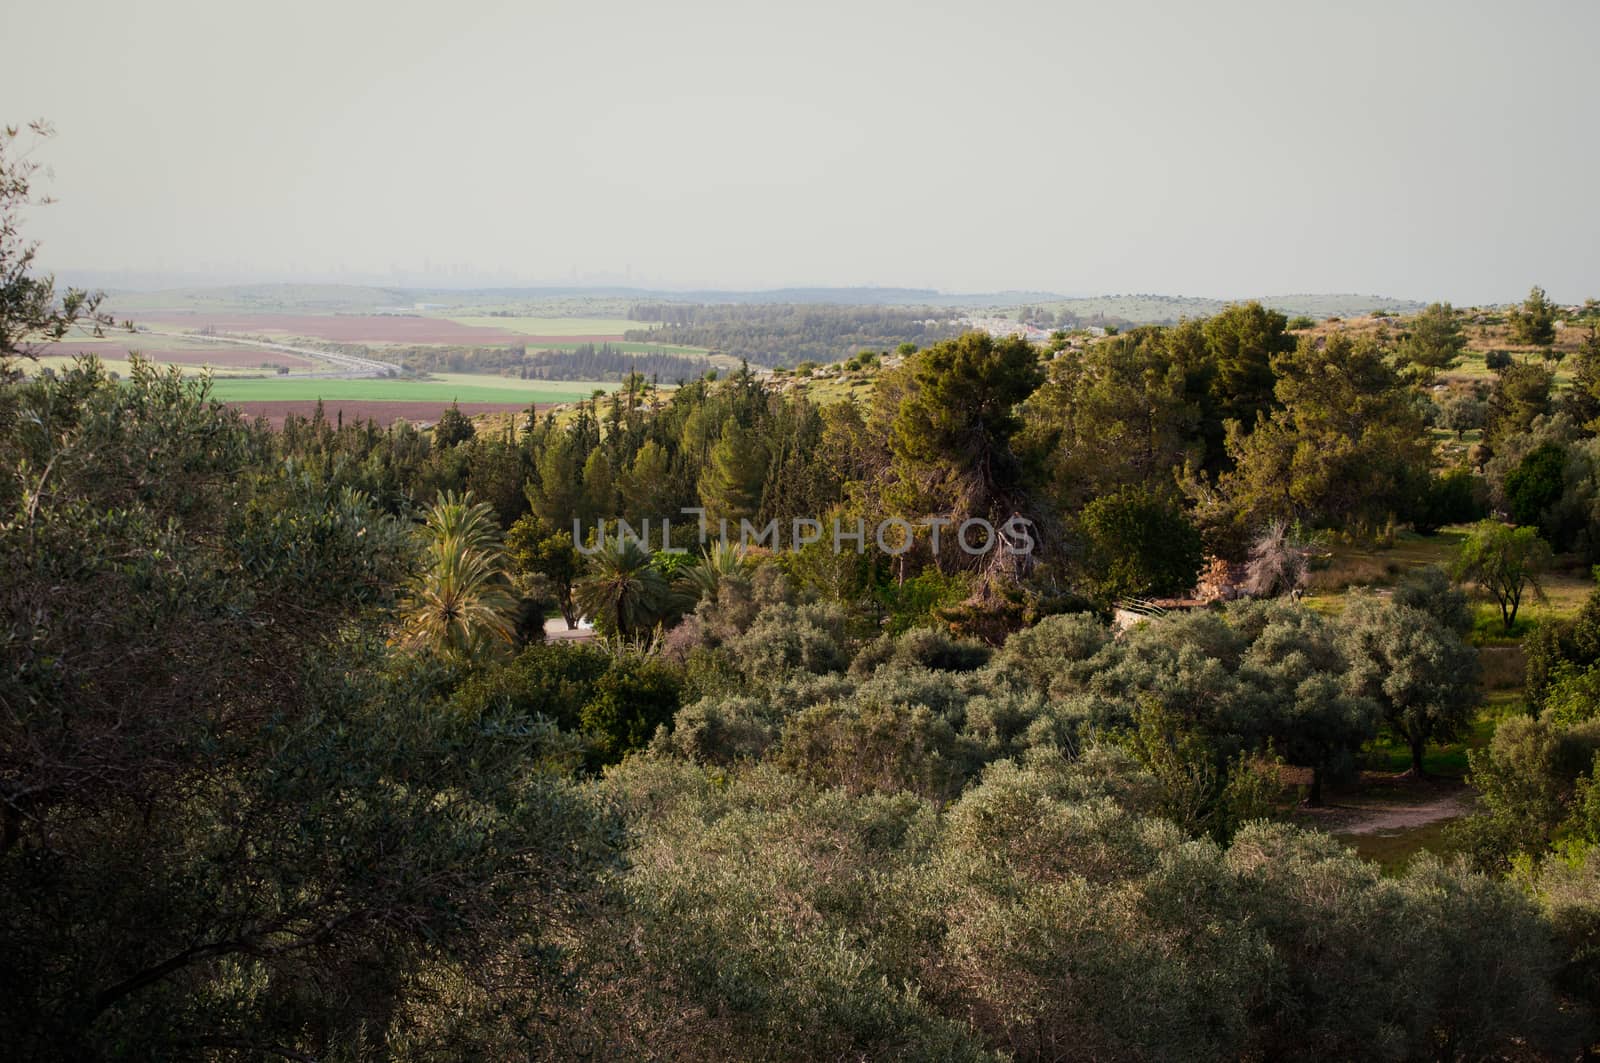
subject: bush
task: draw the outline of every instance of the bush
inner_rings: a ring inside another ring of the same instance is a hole
[[[760,684],[796,671],[818,674],[843,671],[850,663],[845,648],[848,619],[838,606],[827,604],[796,606],[780,604],[764,610],[745,633],[727,644],[731,654],[748,681]]]
[[[1553,443],[1544,443],[1528,453],[1506,477],[1504,489],[1511,519],[1518,524],[1537,525],[1548,538],[1556,539],[1550,524],[1550,510],[1561,497],[1564,489],[1564,473],[1567,457],[1565,449]]]
[[[1447,524],[1471,523],[1488,515],[1487,484],[1469,469],[1456,468],[1430,478],[1425,492],[1413,521],[1413,527],[1420,534],[1431,535]]]
[[[958,604],[968,595],[970,585],[962,574],[945,574],[930,566],[916,576],[901,583],[887,583],[876,590],[875,595],[888,613],[885,630],[889,635],[899,635],[909,630],[938,623],[938,611]]]
[[[670,726],[680,702],[681,681],[676,673],[660,661],[640,656],[627,655],[615,659],[609,669],[596,681],[593,694],[580,711],[580,725],[592,743],[593,759],[599,763],[616,763],[627,753],[644,747],[659,728]]]
[[[1109,598],[1180,593],[1194,587],[1204,557],[1200,532],[1178,507],[1134,487],[1126,487],[1096,499],[1085,508],[1080,524],[1086,543],[1086,564],[1100,593]]]
[[[941,630],[917,627],[896,638],[884,636],[865,647],[858,653],[850,668],[852,674],[869,675],[882,665],[891,664],[921,667],[939,671],[970,672],[983,667],[991,659],[992,649],[974,640],[957,640]]]

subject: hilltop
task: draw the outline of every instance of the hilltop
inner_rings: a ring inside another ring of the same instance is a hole
[[[1161,324],[1215,313],[1230,303],[1255,300],[1292,316],[1353,316],[1379,310],[1405,314],[1422,308],[1421,302],[1385,296],[1348,294],[1305,294],[1259,297],[1243,294],[1233,300],[1153,294],[1072,296],[1044,291],[1009,291],[986,293],[946,293],[931,289],[872,287],[787,288],[756,291],[706,290],[682,291],[616,287],[540,287],[453,289],[321,284],[256,284],[150,290],[112,290],[106,305],[116,315],[155,310],[184,310],[325,313],[413,312],[419,309],[470,308],[485,311],[583,315],[625,315],[630,307],[641,302],[699,305],[768,305],[924,307],[952,310],[979,309],[1003,311],[1029,307],[1106,323]]]

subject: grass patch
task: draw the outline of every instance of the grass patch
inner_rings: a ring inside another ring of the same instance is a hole
[[[1519,690],[1498,691],[1488,695],[1466,731],[1459,739],[1453,742],[1431,745],[1424,751],[1423,764],[1425,773],[1439,777],[1463,779],[1469,769],[1468,754],[1470,750],[1485,748],[1490,742],[1499,723],[1509,716],[1522,715],[1524,710]],[[1378,736],[1363,748],[1362,757],[1366,769],[1378,772],[1401,773],[1411,769],[1410,747],[1385,726]]]
[[[1458,820],[1447,819],[1392,833],[1375,833],[1355,835],[1335,835],[1338,840],[1354,849],[1362,859],[1378,864],[1386,876],[1401,875],[1413,857],[1425,850],[1443,856],[1448,855],[1451,850],[1448,835],[1449,827]]]

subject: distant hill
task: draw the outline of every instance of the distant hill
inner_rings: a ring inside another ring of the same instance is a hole
[[[1173,324],[1182,319],[1211,316],[1232,302],[1250,301],[1246,298],[1230,300],[1145,294],[1129,294],[1032,302],[1021,299],[1015,307],[1030,306],[1048,310],[1057,315],[1070,314],[1088,323],[1131,324]],[[1416,301],[1375,295],[1339,294],[1301,294],[1259,297],[1258,301],[1291,317],[1303,315],[1319,320],[1332,316],[1351,317],[1382,310],[1403,314],[1423,309],[1424,304]]]
[[[937,290],[875,287],[791,288],[756,291],[713,290],[675,291],[614,287],[567,287],[446,289],[314,284],[259,284],[210,287],[185,287],[149,291],[111,290],[106,303],[113,313],[178,309],[302,313],[352,313],[432,307],[498,307],[607,304],[625,306],[635,302],[663,302],[697,304],[761,304],[991,308],[1032,304],[1066,298],[1059,293],[1022,291],[987,293],[942,293]]]
[[[636,302],[741,305],[804,305],[922,307],[956,310],[1011,310],[1031,306],[1099,323],[1160,324],[1213,314],[1228,304],[1228,300],[1148,294],[1071,297],[1049,292],[943,293],[936,290],[876,287],[792,288],[757,291],[704,290],[673,291],[627,288],[521,288],[445,289],[316,284],[260,284],[111,292],[106,308],[119,316],[143,311],[184,309],[218,311],[300,313],[412,312],[417,308],[541,309],[556,316],[593,314],[602,309],[620,316]],[[1419,302],[1383,296],[1343,294],[1305,294],[1264,297],[1259,301],[1292,316],[1354,316],[1380,309],[1401,313],[1422,309]]]

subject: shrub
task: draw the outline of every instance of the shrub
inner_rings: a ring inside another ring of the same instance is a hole
[[[881,666],[891,663],[902,666],[917,666],[939,671],[969,672],[981,668],[990,661],[992,650],[980,642],[956,639],[942,631],[928,628],[915,628],[894,639],[886,635],[862,648],[850,666],[852,674],[869,675]]]
[[[1447,524],[1471,523],[1488,515],[1487,486],[1481,477],[1464,468],[1456,468],[1430,478],[1425,492],[1413,521],[1413,526],[1417,533],[1431,535]]]
[[[1567,458],[1565,449],[1553,443],[1545,443],[1528,453],[1506,477],[1504,488],[1510,516],[1515,523],[1539,526],[1547,537],[1552,537],[1549,510],[1560,498],[1564,489],[1564,471]]]
[[[889,583],[879,587],[874,594],[888,613],[885,631],[891,635],[899,635],[914,628],[938,623],[938,611],[958,604],[968,595],[969,587],[967,579],[960,574],[945,574],[930,566],[916,576],[901,583]]]
[[[1092,501],[1082,513],[1081,526],[1087,548],[1087,564],[1101,593],[1109,598],[1180,593],[1194,586],[1203,560],[1201,534],[1178,507],[1137,488],[1126,487]]]
[[[729,643],[727,647],[748,681],[760,683],[797,671],[819,674],[844,670],[850,662],[845,649],[847,618],[838,606],[818,604],[805,606],[775,605],[762,612],[746,632]]]

